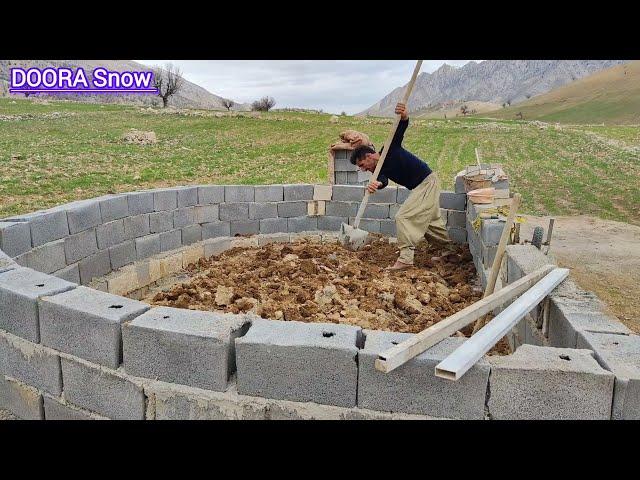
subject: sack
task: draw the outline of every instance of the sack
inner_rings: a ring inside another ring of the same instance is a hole
[[[491,187],[489,188],[483,188],[472,190],[467,193],[468,200],[475,204],[488,204],[493,203],[494,198],[495,194],[495,188]]]

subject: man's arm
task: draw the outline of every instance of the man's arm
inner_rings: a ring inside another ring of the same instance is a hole
[[[399,123],[391,144],[393,146],[400,146],[403,140],[405,132],[408,126],[408,122],[409,116],[405,105],[401,103],[398,103],[395,109],[395,114],[400,115],[401,119]]]

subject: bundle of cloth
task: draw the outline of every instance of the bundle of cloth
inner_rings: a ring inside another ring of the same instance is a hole
[[[353,150],[361,145],[365,145],[369,146],[374,147],[368,136],[364,133],[353,130],[347,130],[339,134],[340,141],[333,144],[329,148],[332,153],[338,150]]]

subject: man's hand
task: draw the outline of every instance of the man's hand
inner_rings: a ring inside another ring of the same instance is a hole
[[[378,181],[372,181],[367,187],[368,192],[371,194],[375,193],[378,189],[380,187],[383,185],[382,182]]]
[[[409,117],[406,107],[406,105],[402,103],[398,103],[396,106],[395,110],[395,114],[397,115],[401,115],[401,119],[406,121]]]

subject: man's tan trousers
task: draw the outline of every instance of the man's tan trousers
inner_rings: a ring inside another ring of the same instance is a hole
[[[450,244],[451,242],[440,214],[439,202],[440,190],[439,179],[437,173],[433,172],[413,190],[395,216],[397,232],[398,245],[400,252],[399,261],[406,264],[413,264],[415,249],[418,243],[425,237],[441,244]]]

